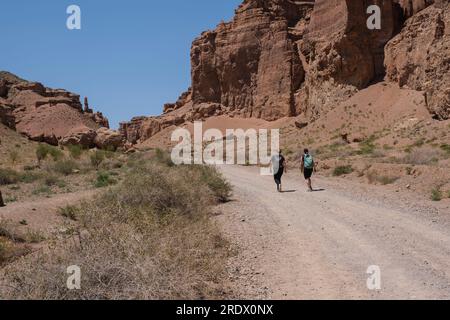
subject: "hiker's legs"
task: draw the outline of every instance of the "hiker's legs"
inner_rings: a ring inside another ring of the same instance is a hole
[[[281,180],[283,173],[283,171],[278,172],[275,176],[274,175],[275,182],[277,185],[277,190],[278,192],[282,192],[282,184]]]
[[[304,176],[307,183],[308,191],[312,191],[313,190],[312,187],[312,183],[311,179],[313,172],[311,169],[304,169]]]

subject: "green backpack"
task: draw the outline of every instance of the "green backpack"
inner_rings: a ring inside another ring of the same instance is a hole
[[[304,167],[307,169],[313,169],[314,167],[314,161],[312,156],[308,154],[305,154],[304,157]]]

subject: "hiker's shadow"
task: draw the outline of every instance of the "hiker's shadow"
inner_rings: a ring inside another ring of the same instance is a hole
[[[326,189],[313,189],[312,192],[321,192],[326,191]]]

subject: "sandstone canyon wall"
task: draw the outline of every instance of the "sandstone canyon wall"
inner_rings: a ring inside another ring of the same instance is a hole
[[[449,0],[315,0],[305,1],[283,0],[245,0],[236,11],[232,22],[219,24],[215,30],[205,32],[193,42],[191,52],[191,65],[192,87],[174,104],[167,104],[161,117],[140,117],[121,125],[121,131],[130,143],[137,143],[150,137],[166,127],[189,121],[225,114],[234,117],[255,117],[271,121],[286,117],[302,117],[307,121],[313,121],[373,82],[385,80],[422,91],[427,95],[430,110],[439,120],[448,118],[449,98],[448,59],[449,55],[448,38],[449,19],[448,14]],[[368,16],[366,9],[374,3],[382,9],[382,30],[369,30],[366,23]]]

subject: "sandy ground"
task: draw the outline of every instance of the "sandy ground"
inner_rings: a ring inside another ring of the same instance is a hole
[[[234,200],[220,207],[222,214],[216,218],[230,240],[237,248],[237,255],[230,260],[229,267],[231,278],[239,298],[258,299],[450,299],[450,211],[448,202],[436,204],[415,200],[413,195],[389,193],[385,190],[329,179],[318,177],[315,181],[315,187],[323,191],[308,193],[298,172],[289,173],[284,180],[285,193],[276,193],[273,178],[260,176],[258,168],[223,166],[221,170],[234,187]],[[381,271],[381,290],[369,290],[367,286],[367,268],[374,265],[379,266]]]
[[[9,204],[5,207],[0,209],[0,218],[12,221],[16,223],[23,220],[27,221],[27,227],[42,232],[47,235],[55,231],[63,225],[64,218],[58,214],[58,209],[70,205],[79,205],[82,200],[88,199],[96,194],[96,191],[88,190],[73,193],[61,194],[48,198],[44,198],[37,200],[28,201]]]

